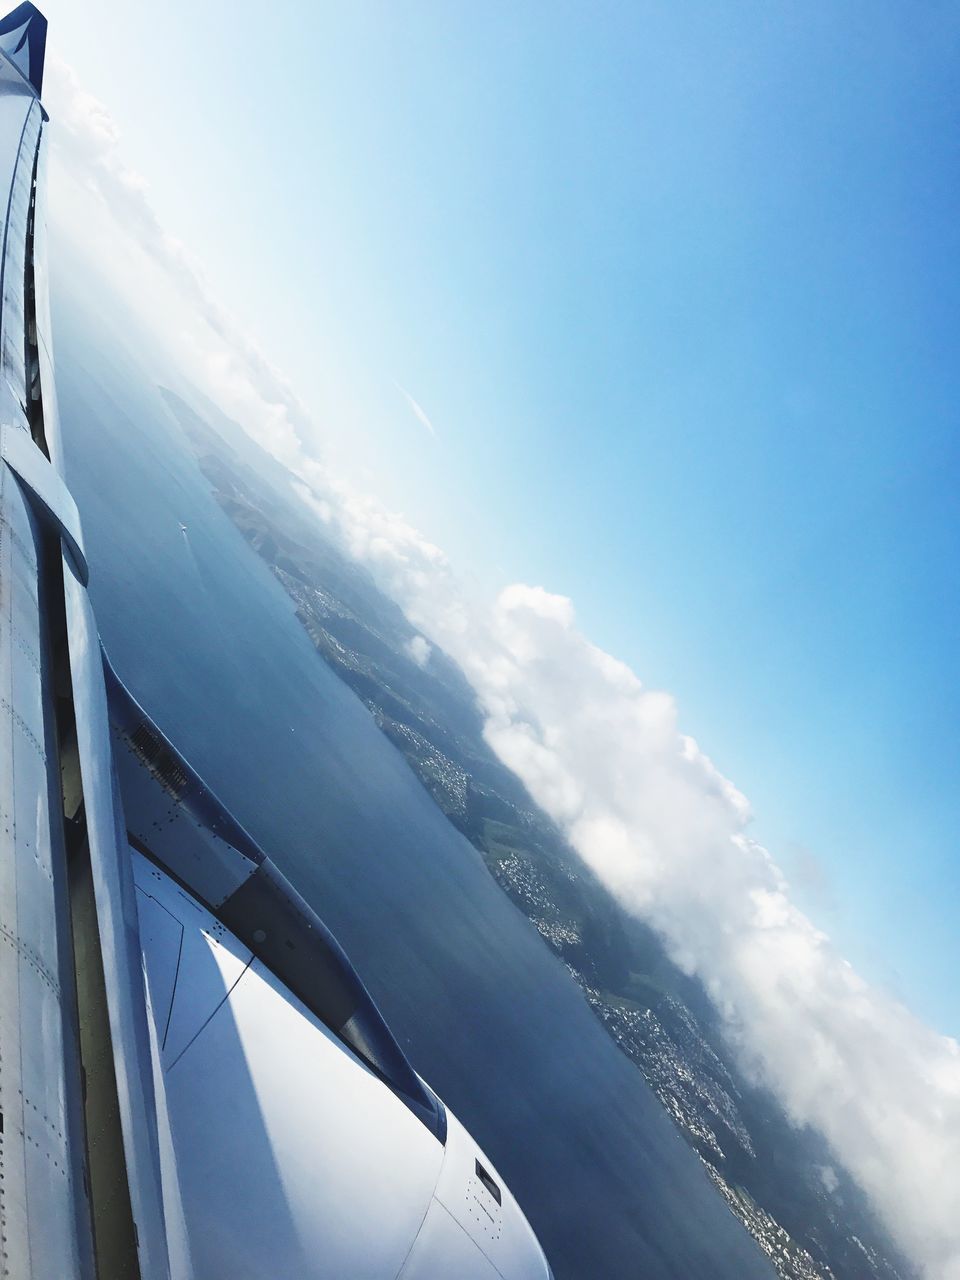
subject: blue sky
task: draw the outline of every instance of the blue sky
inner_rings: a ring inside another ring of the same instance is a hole
[[[957,511],[958,301],[958,5],[733,4],[250,5],[76,6],[53,0],[50,43],[124,128],[124,152],[149,181],[153,205],[316,412],[319,448],[409,516],[486,590],[521,579],[573,597],[583,630],[679,701],[683,726],[752,800],[756,832],[792,874],[798,899],[859,966],[944,1031],[960,1033],[957,838],[960,518]],[[436,435],[417,419],[397,384],[422,404]]]

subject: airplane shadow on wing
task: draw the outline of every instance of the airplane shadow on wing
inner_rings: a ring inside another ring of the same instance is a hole
[[[183,936],[162,1039],[165,1094],[195,1280],[261,1280],[265,1276],[295,1276],[312,1280],[395,1280],[423,1221],[443,1160],[443,1145],[395,1094],[261,964],[184,892],[173,887],[182,902]],[[152,932],[142,893],[139,897],[151,989],[159,993],[157,1020],[162,1021],[168,981],[151,952]]]

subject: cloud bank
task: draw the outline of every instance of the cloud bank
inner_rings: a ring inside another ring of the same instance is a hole
[[[749,838],[749,803],[679,726],[676,704],[668,694],[646,688],[628,667],[594,646],[579,630],[572,602],[536,586],[509,585],[489,609],[466,599],[444,554],[403,518],[347,485],[302,447],[316,429],[287,382],[218,304],[183,249],[158,223],[142,180],[122,162],[117,126],[64,65],[49,63],[47,101],[62,138],[54,156],[60,177],[82,181],[131,248],[166,281],[165,330],[181,335],[179,356],[206,393],[303,479],[301,494],[354,557],[366,564],[422,634],[414,658],[426,661],[433,643],[456,659],[472,683],[485,716],[487,741],[625,906],[659,929],[678,965],[704,980],[745,1068],[774,1091],[792,1120],[821,1130],[835,1155],[865,1190],[901,1245],[931,1280],[960,1280],[960,1047],[862,980],[825,936],[791,902],[786,881],[769,853]]]

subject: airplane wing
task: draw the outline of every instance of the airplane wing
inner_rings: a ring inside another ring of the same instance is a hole
[[[18,1280],[264,1280],[295,1275],[306,1280],[549,1280],[550,1270],[530,1226],[492,1163],[412,1067],[344,952],[314,912],[133,699],[103,654],[89,596],[81,520],[64,478],[47,298],[43,196],[47,117],[40,103],[47,22],[30,3],[0,19],[0,181],[7,189],[0,267],[0,1253],[0,1276]]]

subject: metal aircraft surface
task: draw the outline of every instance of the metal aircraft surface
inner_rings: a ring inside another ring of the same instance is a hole
[[[548,1280],[550,1272],[534,1234],[494,1166],[411,1066],[350,963],[323,923],[129,695],[103,654],[87,588],[88,573],[80,516],[64,479],[48,312],[43,195],[48,118],[40,103],[47,22],[31,4],[22,4],[0,22],[0,175],[6,195],[0,270],[0,1188],[0,1277],[16,1280],[276,1280]]]

